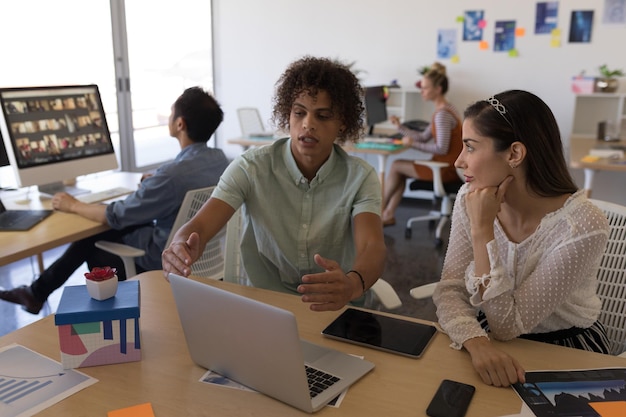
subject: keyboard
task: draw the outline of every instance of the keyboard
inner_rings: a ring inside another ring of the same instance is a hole
[[[28,230],[47,217],[52,214],[53,210],[8,210],[0,213],[0,231],[24,231]]]
[[[124,187],[116,187],[110,189],[79,195],[75,197],[80,201],[86,203],[95,203],[116,198],[122,196],[132,193],[134,190]]]
[[[313,398],[335,383],[341,379],[337,377],[314,368],[307,365],[305,365],[309,387],[310,394],[311,398]]]

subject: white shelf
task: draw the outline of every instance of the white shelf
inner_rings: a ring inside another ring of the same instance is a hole
[[[432,103],[426,102],[422,99],[420,90],[415,89],[388,88],[389,95],[386,104],[388,117],[397,116],[403,122],[416,119],[429,121],[434,111],[434,107]],[[375,132],[384,133],[392,132],[396,130],[395,126],[388,121],[377,124],[375,128]]]
[[[576,98],[573,121],[572,135],[579,136],[587,136],[596,137],[597,133],[598,123],[602,121],[612,121],[615,125],[620,127],[620,137],[626,136],[626,94],[614,93],[593,93],[591,94],[577,94]]]

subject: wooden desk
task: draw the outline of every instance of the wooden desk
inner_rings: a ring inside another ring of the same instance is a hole
[[[79,409],[82,415],[103,416],[111,410],[147,402],[151,402],[156,416],[239,416],[243,415],[280,416],[309,415],[263,395],[204,384],[197,382],[205,370],[193,363],[189,356],[169,285],[164,279],[161,271],[151,271],[137,276],[141,283],[141,313],[142,361],[79,369],[100,381],[38,414],[42,416],[76,415]],[[322,416],[425,416],[425,410],[441,380],[448,378],[475,385],[476,393],[468,411],[467,417],[501,416],[520,412],[521,401],[512,389],[491,387],[483,384],[473,369],[467,352],[450,349],[448,337],[441,333],[436,336],[421,359],[412,359],[324,338],[320,332],[339,312],[314,313],[296,296],[211,280],[210,284],[290,310],[296,314],[301,335],[305,339],[349,353],[363,356],[377,367],[350,389],[340,408],[326,408],[315,414]],[[516,340],[499,346],[513,355],[529,370],[586,368],[591,367],[626,367],[626,359],[522,340]],[[17,343],[58,361],[60,357],[57,333],[52,315],[0,338],[0,346]]]
[[[0,232],[0,266],[31,256],[38,255],[47,250],[108,230],[109,226],[98,223],[74,214],[55,212],[53,214],[27,232]],[[141,177],[141,173],[111,172],[106,174],[89,176],[79,182],[77,186],[96,191],[107,189],[117,186],[122,186],[132,189],[136,187]],[[2,202],[10,209],[51,209],[51,202],[50,198],[41,198],[37,192],[31,192],[28,196],[24,190],[2,192]],[[41,259],[39,267],[42,271]]]
[[[354,147],[351,142],[345,144],[343,148],[348,152],[351,153],[372,154],[377,156],[378,160],[378,169],[379,179],[384,190],[385,179],[385,175],[388,158],[389,156],[407,151],[412,148],[408,147],[404,147],[393,150],[358,148]],[[367,142],[367,136],[362,140]]]
[[[570,141],[570,168],[584,169],[584,188],[587,192],[587,196],[591,196],[594,176],[595,172],[600,171],[626,172],[626,157],[619,160],[605,158],[601,158],[596,162],[586,162],[582,161],[583,157],[589,154],[591,149],[600,145],[604,146],[613,145],[626,146],[626,141],[612,142],[604,142],[591,138],[579,136],[573,136]]]
[[[272,144],[277,138],[257,139],[251,139],[243,137],[239,137],[241,138],[236,138],[228,139],[226,143],[233,144],[242,146],[244,150],[246,150],[251,147],[262,146]]]

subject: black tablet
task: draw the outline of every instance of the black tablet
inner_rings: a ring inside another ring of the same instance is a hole
[[[419,358],[423,353],[437,331],[435,326],[382,315],[377,313],[350,308],[348,308],[327,327],[322,332],[323,336],[381,350],[414,358]]]

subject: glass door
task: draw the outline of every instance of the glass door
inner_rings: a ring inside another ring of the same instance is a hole
[[[180,150],[178,142],[169,136],[168,119],[172,103],[187,87],[200,86],[212,92],[213,87],[211,2],[206,0],[178,0],[174,3],[111,0],[113,18],[119,27],[114,32],[115,58],[118,83],[118,100],[120,108],[131,108],[130,118],[120,118],[121,130],[132,136],[123,152],[123,164],[129,170],[143,170],[157,166],[163,162],[174,158]]]

